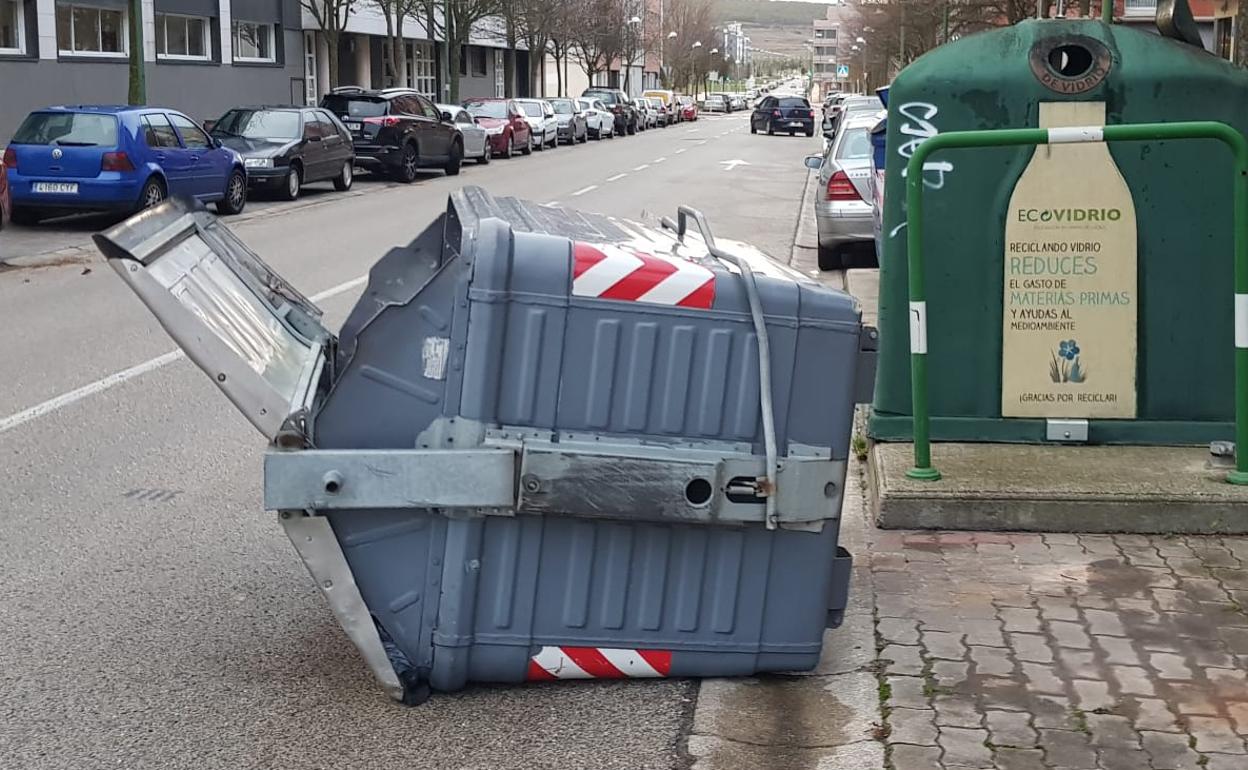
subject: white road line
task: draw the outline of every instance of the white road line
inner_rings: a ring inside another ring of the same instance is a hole
[[[649,164],[641,164],[633,169],[633,171],[641,171],[647,169],[649,166]]]
[[[654,164],[659,164],[664,162],[668,159],[665,157],[660,157],[651,162]]]
[[[592,191],[598,188],[598,185],[590,185],[570,194],[574,197],[576,197]]]
[[[687,148],[681,148],[677,150],[676,150],[674,154],[682,154],[682,153],[686,152]]]
[[[707,140],[704,139],[697,142],[697,145],[702,145],[706,144],[708,140]]]
[[[174,350],[112,374],[4,418],[0,420],[0,434],[63,408],[139,376],[163,367],[186,357],[182,350]],[[368,277],[364,275],[345,282],[310,297],[313,302],[319,302],[350,290],[364,284]]]
[[[618,180],[627,176],[626,172],[620,173],[606,179],[606,182],[613,182]]]
[[[559,201],[550,201],[542,204],[540,204],[546,207],[559,207]]]

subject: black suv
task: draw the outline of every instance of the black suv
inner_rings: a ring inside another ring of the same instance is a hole
[[[619,89],[601,88],[590,88],[583,91],[582,98],[599,98],[613,114],[616,135],[635,134],[639,127],[640,115],[631,98],[623,91]]]
[[[357,87],[337,88],[322,98],[321,106],[338,117],[352,134],[357,165],[370,170],[385,172],[399,181],[410,183],[416,179],[418,167],[443,168],[448,175],[458,175],[464,154],[463,138],[459,129],[438,110],[430,100],[410,89],[367,90]]]

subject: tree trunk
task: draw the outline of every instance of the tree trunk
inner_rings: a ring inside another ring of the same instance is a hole
[[[336,31],[332,32],[326,30],[322,32],[326,38],[328,49],[329,77],[329,90],[336,89],[339,85],[339,36]]]
[[[1248,0],[1240,0],[1235,20],[1235,35],[1231,42],[1232,48],[1231,55],[1235,63],[1242,67],[1248,65]]]
[[[513,22],[510,16],[507,21],[507,35],[506,39],[507,47],[504,57],[504,95],[508,98],[513,98],[515,94],[515,75],[516,65],[515,50],[517,41]]]
[[[461,43],[453,41],[448,48],[450,54],[448,63],[449,83],[450,87],[448,101],[449,103],[454,104],[459,103],[459,89],[460,85],[459,78],[459,64],[463,55],[461,48]]]
[[[563,65],[562,58],[556,53],[551,54],[555,64],[556,84],[557,90],[556,95],[560,97],[564,96]]]

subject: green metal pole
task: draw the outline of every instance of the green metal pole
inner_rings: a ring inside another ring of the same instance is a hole
[[[927,399],[927,315],[922,252],[922,168],[928,157],[939,150],[1086,142],[1147,141],[1186,139],[1215,139],[1225,143],[1234,155],[1233,205],[1233,234],[1235,329],[1235,404],[1236,468],[1226,476],[1229,483],[1248,486],[1248,137],[1226,124],[1213,121],[1182,122],[1039,129],[1014,129],[950,132],[931,137],[918,145],[906,166],[907,257],[910,311],[912,403],[915,465],[906,475],[917,480],[938,480],[941,474],[931,465],[930,438],[930,416]]]
[[[1114,0],[1102,0],[1102,19],[1105,24],[1112,24],[1113,20]]]

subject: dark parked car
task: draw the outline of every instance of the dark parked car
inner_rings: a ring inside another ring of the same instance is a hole
[[[477,124],[485,128],[489,145],[492,152],[505,158],[511,158],[516,151],[528,156],[532,151],[532,133],[524,112],[513,99],[495,98],[477,98],[467,100],[462,104]]]
[[[587,117],[585,113],[575,100],[564,98],[549,99],[555,114],[558,125],[557,131],[558,141],[570,144],[588,141],[589,130]]]
[[[619,89],[599,88],[591,88],[584,91],[582,96],[601,100],[606,107],[611,111],[615,119],[615,130],[618,135],[635,134],[641,127],[644,131],[644,126],[640,123],[641,115],[629,96],[623,91]]]
[[[31,225],[48,216],[77,211],[111,211],[128,213],[160,202],[170,195],[184,195],[215,204],[221,214],[241,213],[246,203],[247,183],[242,158],[233,150],[222,146],[186,115],[172,110],[148,107],[75,105],[51,107],[32,112],[18,128],[4,154],[13,205],[13,222]]]
[[[753,111],[750,120],[750,133],[756,133],[760,130],[765,130],[770,136],[776,132],[786,132],[791,136],[800,131],[812,137],[815,129],[815,118],[809,101],[803,97],[793,96],[768,96],[761,100]]]
[[[275,107],[232,108],[212,124],[211,135],[226,146],[237,151],[243,157],[250,187],[274,190],[286,200],[296,200],[304,184],[332,180],[336,190],[345,191],[351,187],[353,179],[354,149],[350,133],[329,111],[317,108]]]
[[[356,165],[369,170],[385,173],[400,181],[408,183],[416,181],[418,168],[443,168],[448,175],[458,175],[464,157],[463,138],[453,123],[443,121],[440,112],[430,100],[410,89],[367,90],[356,87],[338,88],[322,98],[321,106],[337,116],[350,132],[354,143]]]

